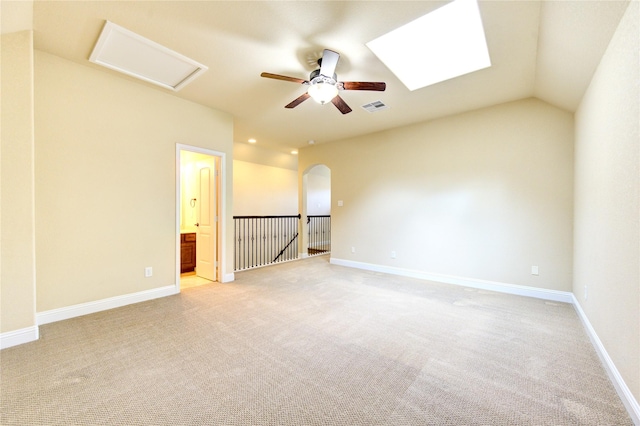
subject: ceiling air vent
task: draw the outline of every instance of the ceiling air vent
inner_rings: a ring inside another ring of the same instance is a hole
[[[101,34],[89,59],[92,62],[174,91],[179,90],[209,68],[195,61],[107,20]]]
[[[362,106],[362,108],[371,113],[371,112],[380,111],[378,110],[388,109],[389,107],[382,102],[380,101],[376,101],[369,103]]]

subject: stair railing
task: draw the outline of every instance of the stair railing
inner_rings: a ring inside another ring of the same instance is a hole
[[[307,216],[308,238],[308,244],[307,251],[309,256],[324,254],[331,252],[331,215],[311,215]]]
[[[234,216],[234,272],[286,261],[298,259],[298,230],[300,215],[293,216]]]

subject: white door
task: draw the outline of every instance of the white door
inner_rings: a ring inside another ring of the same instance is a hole
[[[216,204],[216,173],[215,160],[212,156],[197,162],[197,177],[196,177],[198,196],[198,221],[196,243],[196,275],[214,281],[216,280],[216,263],[215,265],[217,240],[216,235],[216,217],[217,213]]]

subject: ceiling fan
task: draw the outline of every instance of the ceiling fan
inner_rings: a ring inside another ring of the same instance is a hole
[[[312,72],[308,81],[303,79],[262,72],[261,77],[271,78],[281,80],[293,82],[309,86],[309,90],[284,107],[286,108],[294,108],[310,97],[322,104],[329,102],[333,103],[343,115],[353,111],[338,94],[340,90],[357,90],[384,91],[386,88],[386,83],[382,82],[343,82],[337,81],[337,77],[335,71],[339,58],[339,53],[325,48],[322,58],[318,59],[318,64],[320,68]]]

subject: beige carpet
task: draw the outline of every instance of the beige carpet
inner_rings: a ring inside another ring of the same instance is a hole
[[[209,285],[187,289],[178,295],[43,326],[39,341],[1,351],[1,424],[8,425],[628,425],[632,424],[587,337],[572,306],[350,269],[329,264],[327,255],[236,274],[235,283]]]

